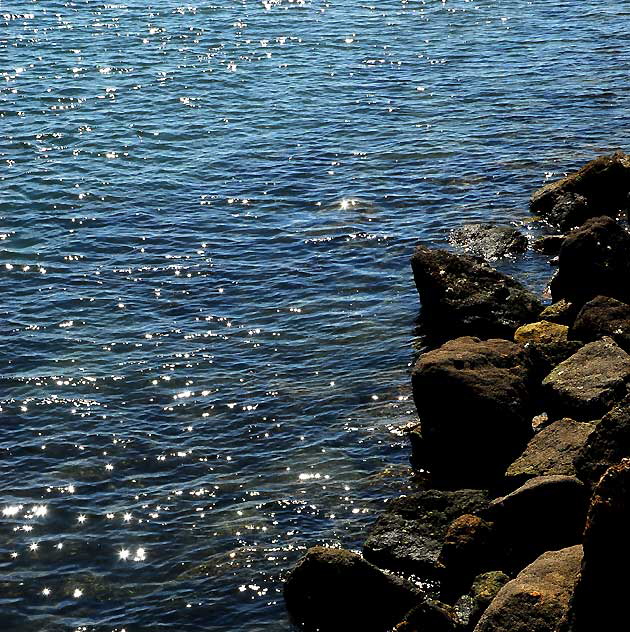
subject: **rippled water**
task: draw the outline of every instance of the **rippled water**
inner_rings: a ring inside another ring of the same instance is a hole
[[[0,0],[0,282],[2,298],[0,596],[5,631],[291,630],[281,599],[281,578],[307,545],[325,542],[355,548],[384,500],[405,484],[408,450],[398,428],[414,418],[408,385],[417,305],[407,260],[417,239],[443,244],[452,226],[475,219],[520,222],[527,219],[527,197],[536,186],[602,152],[630,145],[629,12],[624,2],[450,0],[365,2],[304,0],[123,3]],[[540,290],[549,272],[545,262],[532,255],[501,265]]]

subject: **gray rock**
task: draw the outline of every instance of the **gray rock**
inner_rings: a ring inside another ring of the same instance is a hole
[[[494,225],[489,223],[472,223],[453,230],[450,236],[451,243],[469,254],[480,256],[486,259],[493,259],[520,254],[526,251],[528,246],[528,239],[514,227]]]
[[[566,415],[578,420],[588,420],[598,418],[607,412],[625,393],[625,385],[630,379],[630,356],[624,351],[610,338],[606,338],[587,344],[552,370],[542,383],[549,409],[558,415]]]
[[[580,569],[582,558],[582,546],[576,545],[562,550],[546,552],[519,573],[517,577],[502,587],[483,615],[475,628],[475,632],[554,632],[568,610],[570,600]],[[609,629],[611,628],[591,628],[591,632],[597,629]]]

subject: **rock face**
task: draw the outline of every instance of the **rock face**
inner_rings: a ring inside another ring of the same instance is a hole
[[[531,407],[528,389],[529,363],[527,352],[517,345],[505,340],[493,340],[481,341],[477,338],[465,337],[448,342],[438,349],[421,355],[412,371],[413,396],[420,417],[426,464],[435,482],[443,486],[482,486],[502,475],[506,467],[524,448],[531,434]]]
[[[625,461],[608,469],[597,486],[589,510],[587,524],[584,536],[584,557],[580,574],[571,603],[569,614],[560,630],[574,632],[592,632],[596,630],[624,630],[628,628],[628,592],[627,573],[630,566],[630,544],[627,537],[630,532],[630,461]]]
[[[526,252],[528,245],[527,238],[515,228],[510,226],[499,226],[487,223],[470,223],[452,231],[450,238],[452,244],[462,249],[467,253],[489,259],[494,259]]]
[[[578,420],[590,420],[601,417],[605,413],[624,395],[625,385],[630,379],[630,356],[624,351],[610,338],[603,339],[587,344],[566,360],[555,367],[543,381],[543,387],[546,393],[549,410],[562,415],[567,415]]]
[[[630,157],[622,152],[617,152],[611,155],[601,156],[588,163],[577,172],[569,175],[561,180],[549,184],[536,191],[532,196],[530,206],[532,213],[542,217],[563,231],[579,225],[591,217],[605,215],[614,217],[621,210],[627,210],[629,206],[630,180]]]
[[[464,514],[477,512],[487,507],[489,500],[487,492],[476,490],[443,491],[429,490],[398,498],[389,504],[387,510],[381,514],[369,531],[363,549],[364,557],[375,565],[393,570],[409,572],[425,577],[435,577],[441,573],[441,566],[438,561],[445,534],[450,523],[457,517]]]
[[[546,344],[563,342],[567,340],[568,326],[559,324],[544,320],[532,323],[529,323],[518,328],[514,335],[514,341],[519,344],[525,344],[529,342],[541,343]]]
[[[469,334],[485,337],[502,336],[511,338],[515,330],[521,325],[533,321],[542,308],[536,296],[514,280],[500,273],[481,260],[467,255],[457,255],[444,250],[432,249],[418,245],[411,260],[412,270],[422,305],[422,318],[436,335],[442,334],[450,337]]]
[[[571,337],[588,342],[607,336],[611,337],[617,344],[627,352],[630,351],[630,305],[609,297],[598,296],[586,303],[579,313],[571,329]]]
[[[497,595],[503,586],[510,581],[510,577],[501,571],[491,571],[481,574],[476,577],[473,582],[470,591],[456,602],[455,607],[459,619],[464,625],[466,630],[473,629],[487,608]]]
[[[386,574],[353,552],[322,547],[315,547],[310,549],[289,574],[284,586],[284,596],[287,607],[293,618],[302,625],[304,630],[318,630],[331,632],[358,629],[374,632],[385,632],[402,619],[406,612],[423,599],[423,595],[413,584]]]
[[[567,236],[560,250],[558,272],[552,281],[550,287],[553,300],[556,301],[563,298],[581,305],[599,295],[605,295],[626,302],[630,301],[630,258],[627,254],[630,250],[630,235],[614,220],[609,217],[597,217],[590,220]]]
[[[519,573],[517,577],[503,586],[483,615],[475,628],[475,632],[554,632],[566,614],[571,596],[578,576],[582,559],[582,547],[578,545],[563,550],[546,552]],[[615,629],[595,626],[589,632],[599,629]]]
[[[574,460],[595,428],[595,424],[576,421],[566,418],[555,422],[544,428],[531,439],[523,454],[510,465],[506,472],[506,479],[510,488],[515,488],[532,478],[540,476],[551,476],[555,475],[576,476]]]
[[[630,396],[626,396],[623,400],[616,405],[609,413],[605,415],[588,438],[585,444],[581,449],[575,459],[575,467],[578,478],[592,487],[596,485],[600,478],[609,467],[616,464],[622,459],[630,456]]]

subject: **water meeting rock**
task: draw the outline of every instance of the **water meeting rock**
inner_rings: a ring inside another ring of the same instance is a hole
[[[455,229],[451,232],[450,239],[451,243],[469,254],[476,255],[488,259],[493,259],[520,254],[526,251],[528,246],[528,240],[522,233],[512,226],[502,226],[489,223],[470,223]]]
[[[422,306],[422,318],[434,336],[451,337],[459,335],[475,335],[483,337],[511,337],[520,325],[533,321],[542,309],[539,299],[515,280],[499,272],[482,260],[468,255],[459,255],[443,250],[418,245],[411,259],[412,270]]]

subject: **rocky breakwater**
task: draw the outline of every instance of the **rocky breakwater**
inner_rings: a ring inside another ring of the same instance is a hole
[[[627,534],[630,515],[630,241],[625,220],[630,201],[630,158],[621,152],[596,159],[577,172],[534,193],[531,208],[554,230],[572,230],[559,238],[558,269],[550,284],[552,304],[546,306],[519,282],[500,273],[482,258],[419,245],[411,261],[429,348],[418,357],[410,374],[419,423],[410,433],[412,466],[422,474],[418,489],[391,502],[366,535],[362,554],[318,547],[311,549],[286,578],[285,601],[296,623],[305,630],[383,632],[573,632],[629,628],[623,596],[626,584],[622,577],[630,556]],[[457,233],[482,240],[481,255],[500,252],[487,246],[494,231],[486,227]],[[413,578],[433,581],[422,590]],[[495,234],[505,244],[505,229]]]

